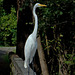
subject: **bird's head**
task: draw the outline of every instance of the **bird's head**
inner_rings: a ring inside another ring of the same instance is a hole
[[[38,7],[46,7],[46,5],[38,3],[36,3],[35,6]]]

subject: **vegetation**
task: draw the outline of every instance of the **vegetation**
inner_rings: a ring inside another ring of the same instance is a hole
[[[1,57],[5,62],[9,63],[9,61],[8,54],[7,54],[5,55],[4,55]]]
[[[44,0],[46,1],[40,0],[30,0],[36,3],[37,2],[39,2],[47,5],[47,7],[45,8],[39,8],[38,10],[39,12],[37,13],[39,18],[39,33],[41,36],[42,42],[41,40],[42,44],[44,51],[48,67],[50,75],[74,75],[75,73],[74,71],[75,67],[75,13],[74,15],[75,11],[75,1],[73,0]],[[6,12],[4,8],[3,10],[2,4],[3,0],[0,0],[0,14],[1,12],[0,17],[0,45],[8,46],[9,45],[16,45],[16,37],[17,30],[16,32],[17,25],[16,27],[17,23],[16,12],[14,7],[12,5],[11,8],[11,12],[9,13]],[[26,1],[24,5],[22,5],[24,6],[20,8],[20,12],[23,12],[25,8],[25,6],[28,6],[29,4],[28,0],[26,5]],[[19,15],[22,16],[26,14],[21,14],[23,15]],[[26,30],[30,30],[31,29],[26,29]],[[25,17],[24,21],[26,19]],[[33,30],[29,31],[31,32]],[[22,41],[24,39],[23,37]],[[23,19],[22,22],[23,24]],[[31,21],[30,23],[32,24]],[[21,34],[23,35],[22,32]],[[28,22],[27,24],[29,24]],[[24,30],[23,28],[22,30]]]
[[[75,73],[74,71],[75,67],[74,68],[75,62],[75,27],[74,29],[75,21],[74,23],[75,17],[74,18],[75,14],[75,1],[71,0],[49,0],[51,1],[47,1],[43,2],[43,3],[47,4],[47,8],[45,8],[41,9],[41,11],[39,17],[40,18],[39,21],[40,26],[39,27],[40,32],[38,33],[41,35],[43,48],[45,51],[47,61],[50,74],[61,75],[74,75]],[[42,18],[43,16],[43,20]]]
[[[16,39],[17,35],[16,37],[17,33],[17,21],[16,12],[14,7],[11,7],[11,12],[9,13],[5,13],[7,12],[3,9],[2,5],[3,7],[3,1],[1,0],[0,3],[1,3],[0,6],[0,11],[1,9],[0,14],[1,12],[0,19],[0,45],[5,46],[9,46],[16,45]]]

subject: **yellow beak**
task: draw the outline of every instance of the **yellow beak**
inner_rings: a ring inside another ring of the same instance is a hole
[[[39,5],[39,6],[43,6],[46,7],[48,5],[40,4]]]

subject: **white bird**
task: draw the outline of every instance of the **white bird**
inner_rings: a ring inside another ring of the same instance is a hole
[[[37,39],[36,41],[37,36],[38,22],[38,18],[36,14],[36,8],[38,7],[45,6],[47,6],[39,3],[36,3],[33,8],[33,15],[35,20],[35,24],[34,29],[32,33],[32,35],[31,33],[26,41],[24,48],[25,61],[24,62],[24,67],[27,68],[32,61],[36,51],[37,47]]]

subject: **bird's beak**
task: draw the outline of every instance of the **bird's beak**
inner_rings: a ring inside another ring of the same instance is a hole
[[[41,6],[46,7],[48,5],[40,4],[38,5]]]

